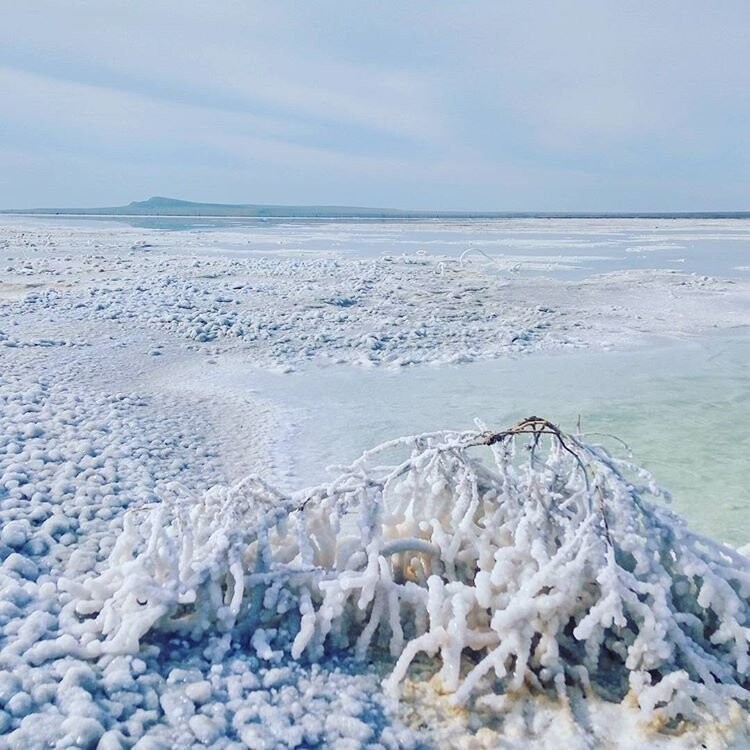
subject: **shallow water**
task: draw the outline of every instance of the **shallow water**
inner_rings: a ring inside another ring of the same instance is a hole
[[[110,228],[114,231],[124,224],[143,230],[160,230],[171,246],[234,254],[340,253],[367,256],[420,254],[458,258],[467,253],[465,261],[484,266],[488,272],[543,275],[572,280],[596,274],[624,270],[665,269],[730,278],[750,278],[750,219],[564,219],[542,218],[402,220],[325,219],[275,219],[188,217],[44,217],[15,217],[17,222]]]
[[[615,440],[592,433],[612,433],[629,444],[636,462],[653,471],[659,483],[673,491],[673,505],[696,529],[733,544],[750,543],[750,489],[746,475],[750,441],[750,331],[739,330],[705,339],[657,345],[640,351],[532,356],[442,368],[420,367],[397,372],[336,368],[280,375],[258,373],[238,375],[263,396],[291,411],[294,422],[293,438],[285,443],[293,463],[294,486],[324,480],[326,465],[351,461],[363,450],[398,435],[446,428],[471,429],[476,416],[497,430],[531,414],[547,417],[569,431],[576,430],[578,421],[593,442],[603,442],[620,456],[627,453]]]

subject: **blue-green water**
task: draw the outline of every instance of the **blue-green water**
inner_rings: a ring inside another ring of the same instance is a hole
[[[580,419],[582,430],[620,455],[627,453],[616,441],[592,433],[612,433],[629,444],[636,462],[653,471],[659,483],[674,492],[674,507],[701,531],[738,545],[750,542],[750,485],[748,478],[750,447],[750,331],[742,329],[715,337],[661,345],[640,351],[543,355],[441,368],[422,367],[396,373],[348,368],[335,368],[282,375],[254,374],[247,379],[265,397],[292,409],[296,426],[289,451],[294,460],[295,484],[323,480],[325,465],[351,461],[363,450],[398,435],[445,428],[471,429],[476,416],[497,430],[531,414],[545,416],[572,432]]]

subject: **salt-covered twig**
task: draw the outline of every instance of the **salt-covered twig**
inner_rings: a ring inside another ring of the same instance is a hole
[[[367,452],[330,483],[286,497],[254,477],[231,489],[216,488],[197,498],[178,491],[150,511],[130,514],[105,571],[85,583],[76,604],[90,654],[134,652],[151,631],[175,632],[196,639],[218,631],[248,642],[256,629],[273,628],[294,657],[318,658],[325,649],[351,649],[361,658],[375,651],[396,660],[385,687],[394,692],[420,654],[432,659],[443,687],[460,703],[488,693],[530,689],[559,695],[574,681],[607,698],[622,699],[630,692],[648,715],[667,720],[721,714],[728,701],[750,702],[750,560],[739,552],[690,531],[683,521],[656,501],[661,493],[648,473],[562,431],[549,421],[533,416],[504,431],[442,432],[396,439]]]

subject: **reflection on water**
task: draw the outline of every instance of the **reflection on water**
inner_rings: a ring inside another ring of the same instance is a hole
[[[252,374],[252,385],[268,398],[292,409],[297,427],[290,450],[296,462],[294,484],[316,482],[326,477],[323,466],[352,460],[363,450],[379,442],[403,434],[446,428],[472,429],[474,416],[498,429],[531,414],[545,416],[574,432],[579,418],[584,432],[611,432],[629,444],[637,462],[652,470],[659,482],[673,492],[675,509],[687,517],[695,528],[733,544],[750,542],[750,490],[746,473],[750,448],[750,334],[744,330],[707,339],[661,345],[645,351],[528,356],[524,358],[439,368],[421,367],[397,373],[338,368],[286,375]],[[593,435],[592,440],[605,442],[618,454],[624,450],[613,441]]]

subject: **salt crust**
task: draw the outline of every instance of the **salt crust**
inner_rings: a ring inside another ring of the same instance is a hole
[[[655,333],[683,334],[745,322],[747,297],[742,285],[674,273],[616,274],[573,284],[515,279],[512,284],[471,262],[458,269],[455,260],[419,257],[362,260],[327,256],[256,258],[251,262],[215,254],[206,235],[39,225],[28,219],[20,229],[3,221],[0,235],[0,563],[0,748],[60,747],[268,747],[329,746],[416,747],[425,741],[454,747],[591,747],[592,736],[619,745],[700,747],[749,746],[722,723],[675,737],[634,732],[627,705],[586,698],[576,709],[575,686],[567,685],[580,742],[570,743],[570,719],[536,697],[502,712],[492,707],[455,710],[453,724],[433,683],[413,682],[424,667],[433,675],[436,661],[414,662],[400,688],[399,703],[387,702],[378,686],[377,669],[392,670],[395,660],[386,648],[370,647],[366,663],[328,654],[319,662],[290,659],[282,633],[258,627],[247,646],[216,631],[198,642],[156,630],[145,637],[138,654],[91,656],[81,643],[78,616],[70,617],[76,584],[105,569],[126,508],[157,500],[175,473],[200,496],[208,486],[233,478],[225,473],[231,442],[215,446],[202,430],[209,421],[201,404],[147,391],[133,378],[156,365],[173,369],[179,347],[212,357],[246,349],[253,364],[282,368],[338,362],[393,366],[570,346],[628,344]],[[235,326],[237,320],[268,321],[266,337],[249,337]],[[500,316],[510,336],[497,338],[497,326],[483,327],[493,313]],[[400,335],[369,339],[375,321]],[[287,328],[284,310],[291,306],[302,314]],[[370,289],[356,287],[371,272],[375,283]],[[240,439],[227,423],[245,454],[256,447]],[[225,317],[235,309],[235,324],[225,327]],[[406,730],[397,715],[418,729]]]

